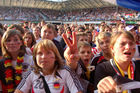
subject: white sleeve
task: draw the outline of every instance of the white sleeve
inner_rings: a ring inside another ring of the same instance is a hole
[[[33,56],[30,56],[30,66],[29,70],[33,70],[32,66],[33,68],[35,66],[34,63]]]
[[[21,90],[23,93],[29,93],[30,89],[31,91],[32,85],[32,81],[33,77],[32,79],[34,73],[31,71],[30,71],[26,72],[26,73],[21,81],[17,87],[17,89]]]
[[[67,86],[69,89],[70,93],[76,93],[80,91],[83,91],[83,89],[80,82],[78,77],[77,77],[76,73],[75,73],[72,71],[68,69],[67,70],[66,72],[68,73],[65,74],[66,78],[66,82]]]
[[[82,73],[82,68],[80,64],[78,64],[77,67],[76,71],[75,71],[78,76],[80,77]]]

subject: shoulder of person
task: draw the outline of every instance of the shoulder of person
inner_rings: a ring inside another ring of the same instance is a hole
[[[24,56],[24,60],[29,62],[33,61],[33,56],[31,55],[25,54]]]
[[[2,58],[1,60],[0,58],[0,64],[6,60],[6,58]]]
[[[33,56],[31,55],[25,54],[24,57],[24,61],[31,62],[33,61]]]
[[[101,63],[96,66],[95,71],[96,73],[96,71],[98,72],[107,73],[105,74],[109,73],[108,74],[112,73],[110,74],[115,74],[115,72],[110,62],[111,61],[107,61],[102,63]]]
[[[136,60],[134,61],[133,61],[137,67],[137,64],[139,67],[140,63],[140,60]]]
[[[40,76],[40,74],[35,73],[34,70],[30,70],[26,72],[25,73],[23,77],[25,79],[29,77],[33,79],[34,78],[39,78]]]
[[[106,67],[111,66],[111,65],[110,61],[106,61],[104,62],[103,62],[97,65],[98,66],[102,67]]]
[[[0,59],[0,69],[2,69],[4,65],[4,63],[6,59],[7,58],[4,58]]]
[[[62,47],[60,43],[61,42],[57,42],[59,41],[52,39],[54,40],[52,40],[54,44],[58,47]]]
[[[29,55],[25,53],[24,56],[24,58],[32,58],[32,55]]]
[[[68,66],[67,65],[63,66],[63,68],[61,70],[62,73],[64,74],[68,73],[66,74],[77,75],[75,74],[77,73]]]
[[[53,39],[52,41],[55,43],[59,43],[57,40]]]
[[[140,68],[140,60],[135,60],[134,63],[136,68]]]
[[[6,59],[4,58],[2,59],[0,59],[0,76],[1,74],[0,79],[2,78],[3,80],[5,77],[4,73],[5,69],[4,63]]]

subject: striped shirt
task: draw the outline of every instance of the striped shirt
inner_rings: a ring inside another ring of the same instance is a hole
[[[81,86],[81,85],[75,73],[72,72],[67,69],[62,69],[58,71],[57,71],[59,75],[54,76],[54,72],[53,74],[44,76],[49,88],[51,93],[77,93],[78,91],[82,91],[84,89]],[[17,89],[21,90],[24,93],[28,93],[32,88],[32,93],[45,93],[45,89],[44,88],[42,78],[41,80],[40,75],[44,75],[40,72],[40,74],[36,74],[32,71],[27,72],[26,74],[18,86]]]

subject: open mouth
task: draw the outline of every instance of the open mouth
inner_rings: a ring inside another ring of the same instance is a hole
[[[89,59],[84,59],[85,64],[86,63],[89,63]]]
[[[132,54],[130,52],[126,52],[123,54],[130,56]]]

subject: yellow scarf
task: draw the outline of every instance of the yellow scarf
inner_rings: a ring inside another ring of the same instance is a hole
[[[115,59],[114,60],[114,61],[119,70],[121,75],[124,77],[125,76],[124,72],[119,66]],[[131,72],[130,65],[129,63],[127,74],[128,72],[128,78],[131,79],[132,79]],[[124,91],[122,92],[124,93],[128,93],[128,91],[126,90]]]
[[[86,66],[87,72],[85,72],[86,75],[89,81],[90,78],[90,70],[87,68],[91,65],[89,63],[87,67]]]

